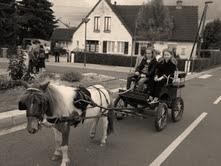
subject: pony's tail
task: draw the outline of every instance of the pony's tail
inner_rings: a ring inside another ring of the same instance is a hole
[[[114,112],[111,110],[109,110],[107,115],[108,123],[107,131],[107,135],[109,135],[114,132]]]

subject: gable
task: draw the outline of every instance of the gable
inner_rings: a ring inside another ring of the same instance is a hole
[[[120,15],[119,16],[113,7],[113,5],[108,1],[110,0],[99,0],[97,3],[92,9],[85,17],[86,18],[90,18],[91,15],[93,15],[93,16],[97,14],[97,11],[100,11],[98,15],[100,14],[103,9],[103,15],[101,16],[109,15],[113,15],[117,17],[117,18],[124,26],[121,27],[124,28],[132,37],[132,34],[128,27],[127,29],[127,25],[128,24],[124,23],[124,19],[122,19]],[[78,25],[77,30],[81,27],[82,23],[83,25],[84,23],[83,19],[82,22]],[[95,20],[89,20],[93,22]]]

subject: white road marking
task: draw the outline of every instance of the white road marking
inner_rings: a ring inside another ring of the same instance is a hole
[[[203,75],[198,78],[202,79],[206,79],[210,77],[212,77],[212,75],[206,74]]]
[[[213,104],[217,105],[221,100],[221,96],[219,96],[214,102]]]
[[[0,131],[0,136],[6,135],[12,133],[22,130],[24,130],[26,128],[27,124],[21,124],[23,125],[16,126],[9,129],[5,129]]]
[[[0,120],[8,118],[10,118],[21,115],[25,115],[26,112],[24,111],[15,110],[11,111],[0,113]]]
[[[184,140],[199,124],[199,123],[209,114],[205,112],[201,114],[187,129],[171,143],[153,162],[148,166],[160,166],[170,155]]]

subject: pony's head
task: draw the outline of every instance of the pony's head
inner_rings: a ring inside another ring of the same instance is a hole
[[[26,110],[27,124],[27,129],[29,133],[33,134],[37,132],[41,127],[40,123],[43,121],[44,117],[44,115],[48,113],[49,107],[49,100],[46,94],[46,91],[48,87],[49,83],[48,81],[47,83],[41,84],[35,84],[31,86],[27,84],[25,84],[25,87],[26,89],[24,93],[21,97],[18,104],[19,110]]]

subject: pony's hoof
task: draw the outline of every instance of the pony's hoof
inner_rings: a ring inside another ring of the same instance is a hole
[[[62,156],[60,155],[53,155],[51,159],[53,161],[57,161],[62,159]]]

